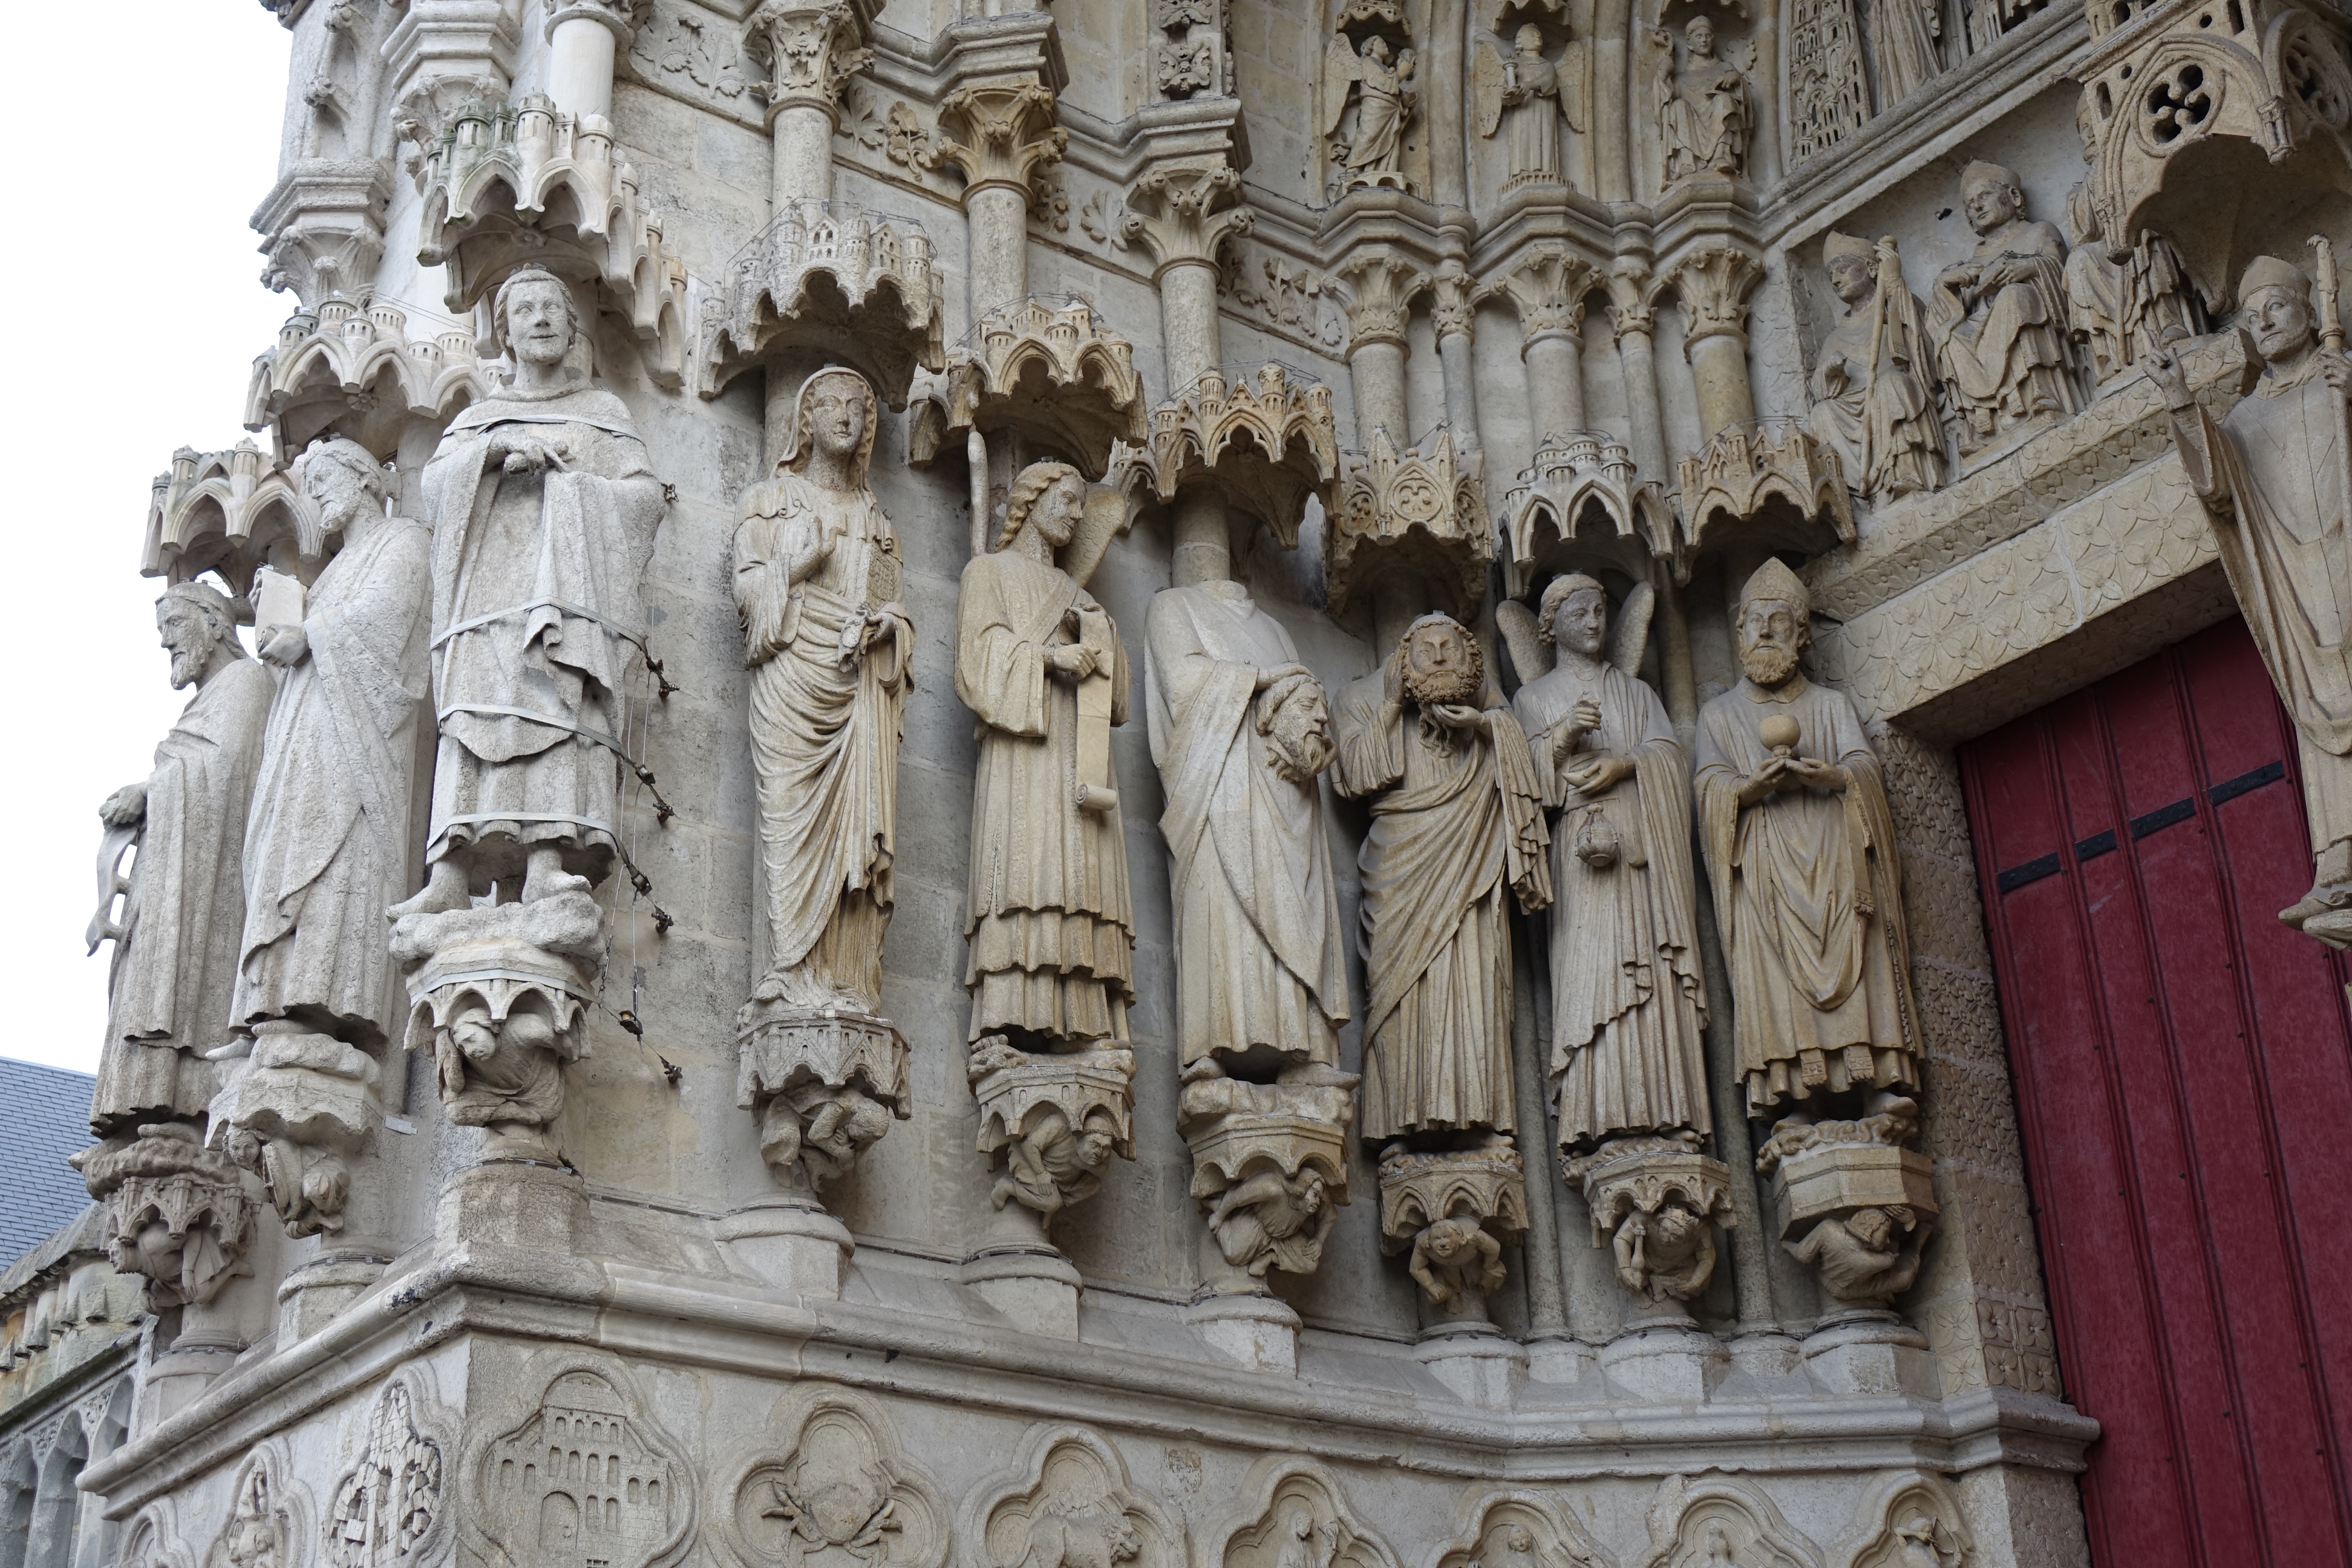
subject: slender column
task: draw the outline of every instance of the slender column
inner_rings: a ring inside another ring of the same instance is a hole
[[[1450,259],[1441,267],[1435,281],[1432,317],[1439,351],[1445,396],[1447,426],[1454,435],[1457,449],[1472,452],[1480,448],[1475,382],[1474,331],[1475,294],[1474,285],[1461,261]]]
[[[1418,78],[1423,84],[1424,127],[1427,140],[1431,196],[1441,206],[1464,206],[1469,203],[1462,90],[1465,79],[1465,19],[1464,0],[1432,0],[1428,7],[1427,61]]]
[[[1595,194],[1604,203],[1622,203],[1633,200],[1628,48],[1633,9],[1631,0],[1594,0],[1592,28],[1593,133],[1591,142]]]
[[[1162,310],[1163,342],[1171,396],[1180,394],[1222,361],[1221,336],[1217,303],[1218,271],[1213,264],[1187,260],[1168,265],[1158,275]]]
[[[870,60],[872,50],[865,45],[872,0],[766,0],[744,25],[745,51],[770,70],[767,121],[773,140],[772,206],[777,213],[794,201],[830,200],[832,194],[832,142],[838,126],[838,104],[843,85]]]
[[[1584,298],[1595,278],[1591,265],[1562,247],[1549,247],[1532,252],[1506,278],[1501,289],[1515,305],[1525,339],[1521,355],[1527,374],[1530,410],[1538,446],[1555,443],[1585,426],[1580,357]]]
[[[1557,1210],[1558,1163],[1550,1130],[1542,1059],[1549,1055],[1549,1042],[1538,1035],[1537,987],[1549,982],[1536,957],[1546,938],[1546,928],[1540,918],[1516,917],[1512,921],[1515,939],[1512,1037],[1518,1146],[1525,1164],[1528,1225],[1523,1253],[1530,1339],[1561,1337],[1569,1331]]]
[[[551,49],[547,91],[559,110],[577,117],[587,115],[609,117],[615,62],[619,49],[626,46],[634,31],[626,6],[614,0],[562,0],[551,7],[545,32]]]
[[[1117,233],[1120,245],[1141,244],[1155,258],[1154,280],[1160,290],[1170,397],[1177,396],[1222,359],[1216,290],[1219,256],[1228,242],[1249,232],[1255,219],[1250,209],[1238,204],[1240,175],[1221,155],[1171,162],[1145,172],[1128,195],[1128,213]]]
[[[1349,337],[1347,351],[1354,395],[1358,447],[1370,450],[1373,431],[1384,428],[1399,452],[1412,447],[1405,382],[1405,327],[1412,298],[1427,285],[1427,275],[1408,260],[1382,250],[1352,258],[1339,269],[1353,290],[1347,306]]]
[[[1055,95],[1034,72],[973,81],[951,92],[940,102],[939,135],[922,159],[927,168],[950,163],[963,174],[968,244],[968,303],[971,321],[1026,294],[1027,216],[1037,178],[1064,154],[1068,133],[1055,122]]]
[[[1622,369],[1637,470],[1644,478],[1664,479],[1668,469],[1654,353],[1654,303],[1658,285],[1638,268],[1613,270],[1607,280],[1610,302],[1608,307]],[[1686,627],[1684,650],[1687,654]]]
[[[1761,274],[1760,265],[1744,252],[1721,246],[1694,251],[1678,264],[1673,275],[1685,321],[1685,353],[1692,369],[1702,437],[1710,439],[1727,426],[1756,417],[1747,361],[1747,299]]]

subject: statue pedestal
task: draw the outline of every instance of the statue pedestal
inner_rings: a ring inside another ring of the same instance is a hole
[[[847,1173],[860,1154],[887,1131],[890,1120],[911,1115],[907,1083],[908,1047],[890,1020],[842,1007],[810,1008],[755,998],[739,1012],[737,1104],[760,1121],[761,1152],[787,1192],[814,1203],[815,1184]]]
[[[1806,1369],[1831,1392],[1841,1395],[1937,1397],[1940,1388],[1927,1338],[1890,1311],[1863,1310],[1837,1312],[1824,1318],[1801,1343],[1801,1353]]]
[[[458,1171],[441,1190],[436,1209],[436,1236],[444,1243],[488,1243],[502,1247],[566,1255],[577,1253],[586,1209],[584,1184],[579,1174],[551,1163],[500,1158]]]
[[[720,1221],[716,1234],[730,1251],[766,1283],[808,1299],[838,1300],[844,1273],[856,1247],[847,1227],[810,1199],[800,1201],[781,1200],[754,1205],[729,1215]]]
[[[1485,1298],[1507,1277],[1499,1257],[1500,1246],[1517,1242],[1528,1225],[1522,1160],[1507,1135],[1493,1134],[1478,1148],[1416,1152],[1393,1144],[1381,1154],[1379,1168],[1382,1247],[1391,1255],[1410,1252],[1415,1278],[1423,1293],[1423,1335],[1456,1333],[1475,1325],[1490,1329]]]
[[[324,1253],[289,1272],[278,1287],[278,1339],[281,1345],[292,1344],[322,1330],[335,1316],[377,1281],[389,1261],[385,1257],[351,1252]]]
[[[1686,1301],[1706,1288],[1716,1263],[1715,1227],[1736,1224],[1726,1164],[1675,1140],[1644,1138],[1601,1149],[1581,1171],[1581,1186],[1590,1210],[1594,1246],[1613,1247],[1620,1281],[1637,1295],[1653,1302]]]
[[[1303,1277],[1315,1269],[1335,1218],[1334,1206],[1349,1202],[1345,1139],[1353,1114],[1352,1082],[1315,1085],[1256,1084],[1217,1077],[1185,1084],[1180,1098],[1178,1127],[1194,1156],[1191,1194],[1202,1205],[1209,1222],[1201,1254],[1204,1284],[1213,1294],[1265,1299],[1265,1277],[1276,1269]]]
[[[1509,1409],[1528,1370],[1529,1358],[1521,1346],[1486,1323],[1450,1328],[1425,1328],[1414,1352],[1417,1358],[1465,1404],[1490,1409]]]
[[[1939,1212],[1932,1190],[1932,1162],[1920,1152],[1883,1142],[1825,1140],[1774,1156],[1769,1195],[1780,1234],[1793,1254],[1811,1267],[1831,1300],[1848,1309],[1883,1309],[1911,1285],[1917,1272],[1920,1252]]]
[[[962,1267],[959,1279],[1013,1324],[1030,1333],[1073,1341],[1078,1337],[1078,1313],[1082,1291],[1079,1272],[1046,1239],[1042,1222],[1023,1205],[1008,1202],[992,1223],[980,1248]]]
[[[1696,1328],[1687,1315],[1677,1310],[1636,1315],[1618,1335],[1599,1350],[1599,1362],[1607,1377],[1637,1397],[1650,1403],[1692,1405],[1703,1403],[1730,1367],[1730,1355],[1720,1341]]]
[[[1301,1320],[1288,1304],[1268,1294],[1211,1294],[1197,1300],[1184,1310],[1183,1317],[1214,1350],[1248,1368],[1286,1376],[1296,1376],[1297,1341]]]

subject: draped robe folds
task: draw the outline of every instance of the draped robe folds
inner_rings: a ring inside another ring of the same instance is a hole
[[[1553,892],[1549,942],[1553,1028],[1549,1062],[1562,1150],[1584,1154],[1612,1135],[1710,1131],[1703,1039],[1706,1003],[1695,933],[1689,769],[1663,705],[1652,689],[1605,662],[1582,672],[1564,659],[1560,667],[1520,689],[1514,703],[1548,806],[1560,812],[1551,839]],[[1595,800],[1578,795],[1565,776],[1593,752],[1615,753],[1633,763],[1634,772]],[[1601,709],[1602,725],[1554,765],[1552,737],[1586,697]],[[1621,849],[1614,864],[1595,868],[1576,852],[1586,818],[1598,816],[1613,830]]]
[[[1005,1030],[1024,1031],[1057,1047],[1080,1047],[1094,1040],[1127,1040],[1127,1010],[1133,1002],[1131,906],[1119,809],[1088,813],[1077,807],[1077,698],[1075,685],[1048,674],[1047,654],[1077,640],[1072,609],[1100,609],[1068,574],[1009,550],[973,558],[963,572],[959,596],[956,689],[975,716],[978,742],[966,931],[969,952],[966,984],[973,997],[970,1039]],[[1126,721],[1129,679],[1123,647],[1113,634],[1112,723]]]
[[[1393,65],[1386,67],[1367,57],[1360,64],[1359,112],[1356,133],[1349,147],[1346,162],[1348,169],[1364,174],[1394,172],[1400,165],[1403,128],[1408,110],[1404,99],[1403,73]]]
[[[157,748],[146,788],[145,814],[110,972],[109,1018],[89,1120],[95,1134],[125,1132],[152,1115],[194,1115],[206,1108],[214,1089],[212,1070],[198,1054],[226,1042],[244,914],[243,862],[248,817],[275,684],[259,664],[242,657],[218,669],[202,684]]]
[[[1907,293],[1884,301],[1886,318],[1879,337],[1875,374],[1872,374],[1872,342],[1883,298],[1875,292],[1847,313],[1825,340],[1811,378],[1808,422],[1815,436],[1838,452],[1850,484],[1865,496],[1897,495],[1936,489],[1941,480],[1945,445],[1931,395],[1936,374],[1932,347],[1923,330],[1919,302]],[[1834,360],[1843,360],[1843,374],[1833,386],[1829,368]]]
[[[1675,76],[1660,111],[1669,182],[1706,172],[1737,176],[1744,160],[1751,121],[1748,85],[1742,72],[1727,61],[1708,59],[1691,63]]]
[[[751,491],[734,541],[736,595],[751,675],[751,737],[759,783],[759,814],[771,973],[782,977],[787,1002],[811,1007],[845,1000],[870,1013],[880,1005],[881,951],[893,903],[897,768],[912,626],[896,606],[875,606],[888,633],[845,667],[837,657],[845,626],[859,616],[877,557],[896,552],[892,526],[870,490],[835,493],[789,473]],[[784,557],[823,542],[828,552],[799,584],[788,584]]]
[[[1512,1129],[1514,1122],[1509,1042],[1512,976],[1507,900],[1515,889],[1528,906],[1541,907],[1550,897],[1539,786],[1522,731],[1490,688],[1486,710],[1495,735],[1425,739],[1412,703],[1394,719],[1381,713],[1382,678],[1377,675],[1346,688],[1335,710],[1335,784],[1345,795],[1377,795],[1359,860],[1370,1002],[1365,1016],[1361,1134],[1375,1141],[1422,1130]]]
[[[2352,837],[2352,534],[2347,534],[2347,474],[2352,474],[2345,399],[2326,383],[2316,353],[2291,380],[2266,376],[2218,425],[2199,407],[2174,414],[2174,429],[2184,469],[2210,513],[2225,573],[2272,679],[2295,723],[2314,854]]]
[[[1935,0],[1876,0],[1869,8],[1869,37],[1879,85],[1879,102],[1882,111],[1897,105],[1939,73],[1933,28],[1937,13]]]
[[[1730,968],[1735,1008],[1735,1047],[1751,1114],[1824,1089],[1917,1087],[1921,1037],[1905,964],[1908,951],[1893,826],[1880,768],[1850,698],[1796,678],[1776,693],[1747,680],[1707,704],[1699,717],[1696,794],[1717,913]],[[1833,762],[1852,776],[1843,793],[1792,789],[1742,810],[1736,800],[1741,784],[1769,754],[1758,733],[1761,721],[1784,712],[1801,725],[1796,755]]]
[[[1340,921],[1318,780],[1287,780],[1270,764],[1267,741],[1257,731],[1256,672],[1298,662],[1296,646],[1280,623],[1255,607],[1239,584],[1173,588],[1154,596],[1147,618],[1147,709],[1153,757],[1161,773],[1167,807],[1160,823],[1172,856],[1180,1049],[1184,1063],[1270,1047],[1292,1061],[1337,1065],[1337,1025],[1349,1017]]]
[[[414,519],[385,520],[328,563],[308,596],[303,623],[309,656],[285,672],[270,713],[244,861],[247,903],[232,1018],[238,1026],[288,1016],[363,1045],[382,1039],[392,1002],[383,910],[409,890],[411,797],[418,723],[426,694],[431,540]]]
[[[476,890],[520,873],[530,847],[559,845],[566,871],[601,880],[615,849],[618,759],[596,735],[622,742],[621,683],[644,630],[640,584],[665,500],[620,399],[600,387],[536,393],[509,388],[467,408],[453,422],[423,477],[433,537],[433,684],[440,732],[428,859],[466,849]],[[513,475],[484,460],[492,432],[568,446],[562,467]]]
[[[1518,53],[1512,61],[1516,85],[1522,97],[1506,110],[1506,128],[1511,182],[1557,182],[1562,178],[1560,87],[1559,68],[1536,53]]]
[[[1939,279],[1932,292],[1928,319],[1953,400],[1977,443],[2042,411],[2075,412],[2083,404],[2066,353],[2067,296],[2064,275],[2065,245],[2052,224],[2018,219],[1979,240],[1972,260],[1984,270],[2002,261],[2021,268],[2022,275],[1991,289],[1978,286],[1965,303],[1956,288]]]

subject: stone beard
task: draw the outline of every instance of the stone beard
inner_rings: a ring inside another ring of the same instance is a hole
[[[751,672],[751,739],[759,782],[760,837],[768,927],[768,973],[754,995],[807,1008],[844,1004],[871,1015],[880,1005],[882,948],[892,908],[897,767],[913,631],[898,598],[896,533],[866,481],[877,415],[873,392],[859,376],[838,372],[814,376],[802,388],[795,415],[795,447],[774,479],[747,491],[734,542],[734,589]]]
[[[1366,1017],[1361,1135],[1375,1142],[1418,1131],[1510,1130],[1514,1123],[1509,1054],[1511,963],[1507,900],[1516,891],[1523,909],[1541,909],[1550,899],[1540,792],[1522,731],[1489,681],[1467,632],[1444,616],[1417,621],[1375,681],[1349,687],[1337,715],[1336,785],[1349,797],[1373,796],[1371,826],[1360,853],[1370,998]]]
[[[417,521],[381,515],[382,502],[329,450],[313,453],[306,482],[347,541],[308,592],[300,627],[291,636],[261,628],[263,656],[287,664],[269,718],[246,853],[247,906],[233,1018],[241,1029],[266,1019],[290,1018],[356,1044],[373,1044],[396,1012],[383,911],[409,889],[411,796],[419,723],[426,694],[431,537]]]
[[[1589,647],[1577,647],[1571,629],[1554,670],[1520,689],[1514,703],[1548,806],[1559,812],[1552,831],[1549,949],[1553,1028],[1549,1058],[1563,1153],[1585,1155],[1615,1133],[1709,1132],[1703,1038],[1706,1002],[1695,934],[1689,767],[1663,705],[1650,687],[1600,657],[1600,626],[1592,626]],[[1597,777],[1602,759],[1622,760],[1622,774],[1588,795],[1577,782]],[[1559,603],[1554,622],[1575,616],[1597,584]],[[1601,723],[1588,731],[1577,724],[1580,706],[1590,703]]]
[[[616,848],[622,677],[634,658],[644,616],[639,587],[665,501],[626,409],[612,392],[574,380],[536,384],[520,379],[457,416],[422,476],[433,537],[433,679],[439,726],[428,861],[436,862],[436,889],[447,887],[437,863],[456,859],[477,894],[522,875],[530,851],[557,850],[563,872],[595,883],[608,872]],[[499,291],[502,321],[513,292],[562,293],[560,281],[519,276]],[[556,353],[568,353],[578,339],[573,326]]]
[[[1742,595],[1739,640],[1746,678],[1700,712],[1696,783],[1699,819],[1735,998],[1735,1045],[1750,1113],[1820,1092],[1919,1084],[1920,1036],[1910,990],[1895,836],[1882,774],[1850,698],[1808,682],[1797,667],[1806,639],[1804,587],[1775,560],[1759,572]],[[1761,727],[1775,717],[1793,721],[1797,734],[1789,752],[1810,774],[1776,760]]]
[[[89,1118],[94,1132],[126,1132],[149,1115],[194,1115],[204,1110],[213,1092],[213,1072],[196,1055],[226,1043],[245,910],[243,875],[248,818],[275,684],[237,642],[229,601],[207,585],[174,586],[157,605],[157,621],[176,689],[194,686],[194,694],[157,749],[149,778],[112,796],[100,813],[110,827],[138,829],[136,858],[110,970],[108,1025]]]
[[[1072,1049],[1097,1042],[1125,1042],[1132,991],[1133,924],[1120,810],[1086,810],[1078,802],[1082,681],[1108,679],[1110,725],[1126,722],[1129,678],[1123,647],[1106,612],[1053,558],[1075,528],[1085,484],[1072,469],[1039,493],[1015,486],[1018,514],[1008,505],[1008,537],[995,552],[972,558],[962,574],[958,604],[956,689],[979,723],[967,916],[971,1041],[997,1033],[1024,1049]]]
[[[1172,856],[1180,1051],[1183,1065],[1272,1055],[1285,1066],[1338,1063],[1337,1026],[1349,1017],[1343,934],[1317,773],[1330,759],[1328,734],[1318,731],[1322,690],[1303,670],[1292,637],[1237,582],[1214,582],[1156,595],[1147,616],[1147,705],[1154,759],[1161,773],[1167,806],[1160,823]],[[1260,680],[1286,669],[1296,671],[1263,687]]]

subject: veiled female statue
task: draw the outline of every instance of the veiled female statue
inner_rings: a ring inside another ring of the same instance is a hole
[[[747,490],[734,542],[734,591],[751,671],[751,736],[756,772],[769,964],[753,997],[801,1008],[844,1005],[869,1014],[879,1008],[881,950],[891,910],[897,765],[913,632],[899,595],[900,558],[893,528],[868,484],[877,403],[871,386],[855,371],[830,368],[809,378],[797,397],[790,442],[773,478]]]

